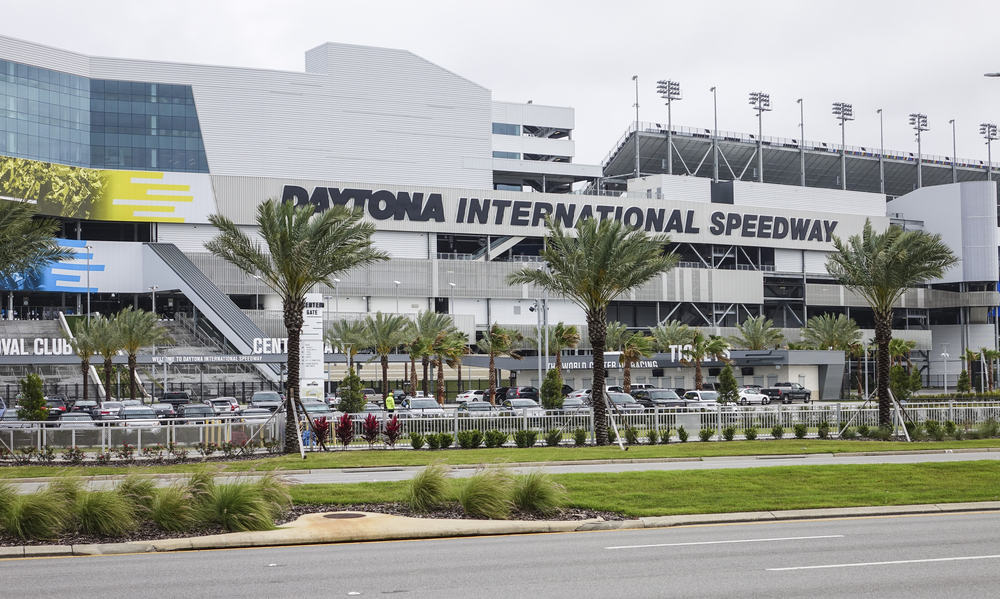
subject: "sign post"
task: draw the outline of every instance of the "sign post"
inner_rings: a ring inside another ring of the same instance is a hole
[[[298,397],[302,400],[309,399],[323,400],[324,382],[325,378],[323,330],[324,299],[322,293],[308,293],[306,297],[300,341],[300,380]]]

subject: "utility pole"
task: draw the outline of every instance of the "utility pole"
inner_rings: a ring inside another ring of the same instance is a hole
[[[673,175],[673,164],[672,155],[673,151],[672,140],[672,101],[682,99],[679,83],[671,80],[661,80],[657,82],[657,91],[665,101],[668,111],[667,142],[667,174]]]

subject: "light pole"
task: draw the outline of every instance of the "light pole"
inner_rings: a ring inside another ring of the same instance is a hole
[[[948,352],[946,351],[940,354],[944,362],[943,376],[944,384],[943,382],[944,390],[945,395],[948,393],[947,380],[947,361],[950,356]]]
[[[455,291],[456,283],[450,282],[447,284],[450,286],[451,296],[451,300],[449,305],[451,310],[452,315],[456,314],[455,305]]]
[[[953,183],[957,183],[957,161],[956,157],[957,149],[956,124],[955,119],[950,119],[948,123],[952,126],[953,142],[952,169]]]
[[[854,120],[853,113],[853,105],[848,103],[840,102],[834,102],[832,105],[832,112],[839,121],[842,131],[842,137],[841,176],[841,189],[846,190],[846,126],[846,122],[850,120]]]
[[[883,110],[880,108],[876,110],[879,117],[880,139],[879,165],[880,187],[880,193],[885,195],[885,183],[884,160],[884,137],[883,114]]]
[[[638,76],[633,74],[632,79],[635,83],[635,101],[634,105],[635,109],[635,175],[637,179],[640,175],[640,163],[639,140],[639,116],[638,85]]]
[[[997,125],[992,123],[982,123],[980,126],[980,133],[986,140],[988,154],[987,167],[987,180],[992,182],[991,174],[992,170],[991,153],[991,142],[997,139]]]
[[[718,134],[717,111],[717,88],[714,86],[709,89],[713,95],[713,181],[718,183],[719,179],[718,148]]]
[[[921,132],[929,130],[927,123],[927,115],[920,113],[911,113],[909,116],[909,124],[915,129],[918,147],[917,160],[917,188],[922,188],[922,162],[921,139]]]
[[[537,365],[538,387],[541,390],[542,378],[542,350],[543,346],[542,337],[542,304],[541,300],[535,300],[533,305],[529,309],[536,313],[536,331]],[[547,338],[547,330],[546,335]]]
[[[87,271],[86,275],[87,293],[87,317],[86,321],[89,329],[91,314],[91,295],[90,272],[90,267],[93,247],[92,245],[85,246],[86,251]]]
[[[396,304],[396,314],[400,314],[399,305],[399,287],[401,282],[395,279],[393,282],[395,286]]]
[[[804,103],[802,97],[796,100],[800,107],[800,144],[799,142],[800,150],[800,186],[806,186],[805,173],[804,137]]]
[[[157,285],[153,285],[148,288],[151,290],[151,298],[152,312],[156,315],[156,301],[155,294],[158,287]]]
[[[679,83],[671,80],[661,80],[657,82],[657,91],[666,102],[668,113],[667,142],[667,174],[673,175],[672,160],[672,101],[682,99]]]
[[[152,313],[156,316],[156,311],[155,294],[158,287],[157,285],[150,286],[151,294],[151,299]],[[164,362],[164,391],[166,391],[166,362]],[[151,348],[151,352],[154,357],[156,354],[156,347],[154,343]]]
[[[341,281],[338,277],[333,279],[334,284],[335,300],[335,316],[339,318],[339,284]]]
[[[757,113],[758,123],[757,155],[758,171],[758,182],[763,182],[763,158],[762,154],[763,150],[762,139],[762,116],[763,112],[771,110],[770,94],[762,92],[749,92],[749,103]]]
[[[256,280],[255,285],[255,310],[260,310],[259,297],[259,288],[260,282],[262,278],[260,275],[255,274],[251,276]]]

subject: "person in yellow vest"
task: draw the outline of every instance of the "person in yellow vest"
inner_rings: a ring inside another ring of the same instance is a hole
[[[385,398],[385,407],[387,412],[390,413],[394,412],[395,406],[394,397],[391,390]]]

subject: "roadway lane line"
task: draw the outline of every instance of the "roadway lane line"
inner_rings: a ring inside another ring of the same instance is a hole
[[[817,536],[786,537],[772,538],[745,539],[710,541],[690,542],[651,544],[619,546],[610,546],[604,548],[610,550],[645,548],[690,546],[724,544],[751,543],[802,540],[826,539],[837,538],[843,538],[845,535],[821,535]]]
[[[966,556],[939,558],[931,558],[907,560],[899,560],[876,562],[853,563],[790,567],[772,568],[768,568],[767,571],[786,571],[859,567],[890,565],[922,563],[947,562],[952,561],[965,561],[995,559],[1000,559],[1000,555],[984,555],[980,556]]]

